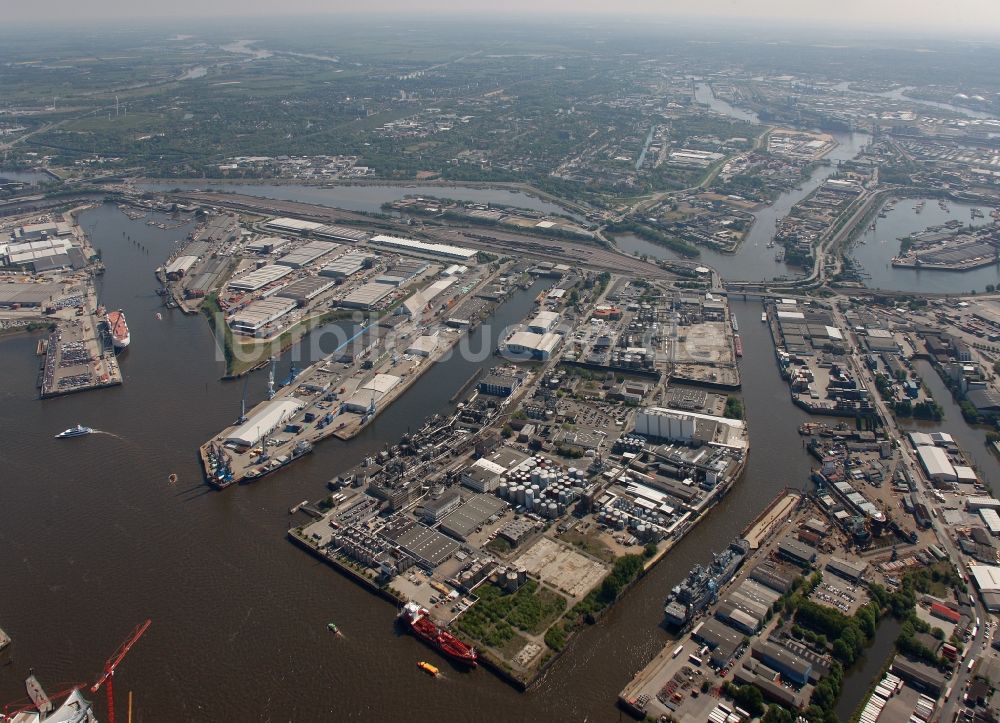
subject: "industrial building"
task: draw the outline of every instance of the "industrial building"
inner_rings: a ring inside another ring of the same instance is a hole
[[[331,279],[318,277],[306,277],[290,284],[282,288],[275,296],[294,300],[300,307],[305,305],[310,301],[335,285],[335,281]]]
[[[898,654],[894,657],[890,670],[918,690],[923,691],[936,697],[944,690],[946,682],[945,676],[935,669],[917,661],[913,661]]]
[[[228,288],[235,290],[246,291],[256,291],[278,280],[291,273],[292,269],[286,266],[266,265],[241,276],[232,278],[228,284]]]
[[[348,342],[339,350],[337,360],[340,363],[350,364],[379,346],[386,332],[382,326],[369,326]]]
[[[279,237],[267,236],[269,237],[262,237],[247,243],[245,247],[246,251],[259,254],[270,254],[286,246],[291,242],[287,239]]]
[[[280,232],[288,232],[300,234],[305,234],[322,228],[323,224],[292,218],[283,217],[273,219],[264,224],[265,228]]]
[[[417,510],[417,513],[425,523],[432,524],[439,521],[446,515],[459,507],[462,503],[461,496],[458,491],[453,490],[449,490],[436,499],[428,499],[421,503]]]
[[[868,564],[861,561],[855,562],[832,556],[826,564],[825,569],[830,572],[851,582],[856,583],[861,582],[864,575],[868,568]]]
[[[186,275],[198,260],[197,256],[185,255],[178,257],[165,267],[165,272],[168,279],[173,280],[179,279]]]
[[[464,262],[469,262],[476,257],[477,251],[461,247],[446,244],[432,243],[385,235],[377,235],[371,238],[371,243],[391,248],[398,251],[421,255],[427,255],[457,260]]]
[[[954,468],[946,452],[940,448],[932,446],[919,446],[916,450],[922,466],[930,479],[939,482],[954,482],[958,479]]]
[[[690,442],[695,441],[737,449],[745,449],[748,444],[744,421],[698,413],[686,412],[658,407],[647,407],[639,410],[635,418],[635,433],[656,440]]]
[[[319,273],[321,276],[333,278],[338,280],[345,279],[359,272],[364,268],[370,267],[377,257],[375,255],[357,251],[349,251],[326,264]]]
[[[38,240],[0,244],[0,257],[6,265],[15,266],[32,266],[40,262],[56,257],[66,257],[73,245],[68,239],[60,238],[43,238]],[[69,259],[65,258],[57,266],[69,265]]]
[[[751,648],[753,658],[759,660],[764,664],[781,674],[783,678],[799,685],[806,685],[809,681],[812,664],[785,648],[768,641],[758,641]]]
[[[368,233],[351,227],[336,225],[325,225],[313,231],[313,235],[317,237],[328,238],[355,244],[363,242],[368,239]]]
[[[374,282],[370,282],[353,290],[336,304],[341,307],[368,310],[373,309],[396,291],[395,287]]]
[[[984,508],[979,510],[979,513],[987,529],[991,535],[996,536],[1000,535],[1000,515],[993,509]]]
[[[969,565],[969,571],[985,607],[991,612],[1000,612],[1000,567],[993,565]]]
[[[966,507],[968,511],[973,512],[983,509],[987,509],[1000,510],[1000,500],[987,496],[971,496],[966,499]]]
[[[379,283],[389,284],[395,286],[403,286],[428,269],[428,263],[416,260],[402,260],[394,264],[382,274],[374,279]]]
[[[398,376],[386,374],[377,374],[374,378],[363,385],[349,398],[344,402],[344,406],[347,411],[363,414],[373,408],[377,408],[379,404],[402,380]]]
[[[728,666],[734,658],[737,652],[743,645],[744,634],[715,619],[709,619],[699,626],[696,632],[692,632],[692,637],[711,649],[709,664],[716,668],[722,668]]]
[[[72,234],[72,225],[66,222],[43,222],[45,223],[27,224],[15,229],[11,235],[11,239],[16,242],[27,242],[53,238],[59,236],[67,236]]]
[[[509,374],[505,374],[491,373],[479,382],[478,389],[480,393],[494,396],[509,397],[520,384],[522,380],[517,375]]]
[[[439,529],[443,532],[463,542],[491,518],[500,513],[508,505],[504,501],[492,495],[486,494],[477,494],[442,519]]]
[[[413,520],[400,518],[398,522],[393,523],[384,528],[381,534],[399,545],[404,551],[415,559],[425,569],[432,570],[450,558],[459,548],[458,543],[437,531]]]
[[[558,347],[563,338],[558,334],[550,332],[545,334],[540,334],[527,331],[518,331],[509,337],[504,346],[508,353],[522,357],[526,356],[543,361],[548,360]]]
[[[547,311],[540,311],[528,324],[527,331],[537,334],[545,334],[555,329],[559,322],[560,317],[557,312]]]
[[[302,403],[294,399],[274,399],[261,406],[242,424],[235,429],[224,442],[245,447],[252,447],[297,414],[303,407]]]
[[[8,308],[21,307],[41,307],[46,301],[50,301],[62,293],[62,286],[58,283],[24,284],[20,283],[0,283],[0,307]]]
[[[796,541],[788,539],[783,539],[778,546],[778,552],[779,556],[795,564],[806,567],[811,565],[815,562],[817,555],[814,549]]]
[[[439,343],[439,331],[433,333],[420,336],[412,342],[406,350],[407,354],[424,357],[428,357],[437,350]]]
[[[339,244],[326,241],[311,241],[303,245],[290,251],[277,260],[276,264],[296,269],[302,268],[311,264],[318,259],[323,256],[334,251],[340,247]]]
[[[404,314],[413,317],[418,317],[440,296],[455,283],[456,277],[447,277],[438,280],[419,291],[408,297],[400,307],[398,313]]]
[[[464,486],[481,493],[492,492],[498,488],[501,476],[507,472],[506,467],[481,457],[463,471],[461,481]]]
[[[261,336],[266,327],[295,309],[297,305],[294,300],[274,297],[254,301],[242,310],[230,317],[229,324],[232,330],[237,333],[253,336]]]

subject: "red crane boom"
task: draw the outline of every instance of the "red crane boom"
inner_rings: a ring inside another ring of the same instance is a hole
[[[151,625],[151,620],[147,619],[136,627],[127,639],[120,645],[118,649],[105,663],[102,673],[90,689],[92,693],[97,693],[101,686],[105,684],[107,697],[108,719],[109,723],[115,723],[113,684],[114,673],[117,667],[122,661],[125,656]]]

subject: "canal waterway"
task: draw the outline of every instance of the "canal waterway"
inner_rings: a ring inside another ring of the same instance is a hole
[[[981,480],[991,486],[1000,483],[1000,461],[986,443],[986,429],[968,425],[961,414],[961,409],[940,377],[928,361],[915,359],[913,366],[934,399],[944,409],[944,418],[938,422],[919,420],[897,419],[901,428],[930,432],[937,431],[951,434],[969,459]]]
[[[856,157],[871,137],[867,134],[854,132],[850,133],[832,133],[838,144],[826,157],[831,164],[817,166],[808,178],[797,187],[783,193],[771,204],[754,212],[754,222],[746,238],[735,253],[729,254],[702,247],[700,256],[693,260],[711,266],[726,280],[742,281],[771,280],[782,277],[792,278],[804,274],[802,269],[776,260],[775,253],[778,247],[768,248],[779,220],[787,215],[793,206],[811,193],[836,171],[838,162]],[[685,258],[673,250],[630,234],[615,236],[616,246],[627,253],[658,259],[673,260]]]
[[[13,664],[0,668],[0,700],[22,697],[21,678],[30,666],[55,690],[59,681],[91,679],[135,623],[151,616],[154,624],[116,675],[119,696],[132,689],[139,721],[453,720],[460,710],[481,721],[617,721],[616,693],[668,640],[660,626],[664,596],[692,567],[723,547],[785,486],[802,486],[811,464],[795,429],[808,416],[792,406],[774,361],[773,346],[757,302],[732,301],[744,341],[743,378],[752,442],[748,470],[726,499],[598,624],[582,633],[534,690],[521,695],[484,670],[465,674],[448,666],[417,640],[393,629],[394,609],[286,542],[290,505],[324,495],[325,482],[445,407],[477,366],[490,366],[492,359],[470,362],[457,356],[434,367],[354,441],[319,443],[314,454],[257,483],[214,493],[203,483],[196,453],[198,445],[232,422],[238,411],[243,382],[220,382],[224,369],[204,318],[161,309],[153,272],[185,229],[154,229],[106,205],[81,217],[106,262],[102,301],[127,313],[134,342],[121,358],[126,383],[119,388],[42,401],[36,399],[36,334],[0,340],[0,416],[3,524],[0,528],[0,566],[8,594],[0,623],[14,637]],[[520,320],[532,310],[537,287],[516,295],[471,337],[470,348],[494,348],[497,329]],[[55,440],[52,435],[78,422],[102,431],[86,438]],[[431,682],[414,664],[426,658],[444,666],[444,678]],[[249,402],[261,399],[266,372],[257,372],[248,383]],[[325,625],[333,619],[345,633],[342,639],[330,637]],[[141,239],[149,254],[125,238]]]
[[[272,199],[316,204],[369,213],[387,213],[382,208],[383,204],[403,199],[407,196],[428,196],[480,203],[491,203],[518,207],[552,214],[575,215],[555,204],[525,193],[506,189],[440,185],[351,185],[319,186],[299,184],[271,184],[241,183],[204,179],[199,181],[179,180],[160,181],[137,184],[143,190],[162,191],[177,188],[196,188]]]
[[[989,206],[945,201],[945,209],[941,208],[936,198],[904,198],[897,201],[891,211],[883,206],[886,218],[874,218],[874,228],[869,227],[852,245],[850,256],[861,264],[868,277],[864,280],[867,287],[887,290],[957,294],[985,290],[986,285],[1000,283],[1000,266],[995,264],[966,271],[923,270],[892,267],[891,260],[900,253],[900,239],[933,226],[940,226],[952,220],[960,221],[964,227],[992,224]],[[983,213],[983,218],[973,218],[970,211],[978,207]],[[924,204],[919,213],[916,207],[921,200]]]
[[[879,622],[874,639],[861,656],[844,676],[841,693],[834,710],[839,721],[848,721],[865,697],[873,683],[887,661],[895,652],[895,643],[903,624],[889,614]]]

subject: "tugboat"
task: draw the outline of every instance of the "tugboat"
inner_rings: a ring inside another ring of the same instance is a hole
[[[416,666],[433,677],[439,677],[439,669],[435,666],[427,662],[423,661],[419,661]]]
[[[77,424],[76,426],[63,431],[55,436],[55,438],[68,438],[92,434],[95,431],[91,428]]]
[[[415,603],[409,602],[404,607],[399,617],[400,621],[407,625],[413,634],[442,654],[454,661],[473,667],[477,667],[478,655],[475,649],[462,641],[447,631],[439,627],[430,619],[429,612]]]

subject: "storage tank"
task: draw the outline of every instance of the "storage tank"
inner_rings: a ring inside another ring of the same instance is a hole
[[[531,490],[526,490],[524,494],[524,505],[527,510],[534,510],[534,492]]]
[[[547,516],[551,519],[555,519],[558,515],[558,504],[549,502],[547,506],[548,513]]]
[[[497,493],[499,497],[504,499],[508,498],[509,492],[509,485],[505,482],[501,482],[498,487]]]

